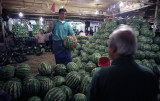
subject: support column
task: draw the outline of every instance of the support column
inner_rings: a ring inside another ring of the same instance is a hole
[[[158,8],[159,2],[159,0],[157,0],[156,5],[155,13],[154,22],[154,26],[153,31],[155,32],[156,31],[156,27],[155,27],[158,23],[158,10],[159,6]]]

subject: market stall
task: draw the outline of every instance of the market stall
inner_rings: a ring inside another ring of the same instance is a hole
[[[159,77],[160,75],[160,40],[158,16],[156,15],[160,14],[158,4],[159,6],[159,0],[156,1],[152,0],[120,1],[114,1],[116,2],[101,0],[69,1],[63,0],[59,1],[45,0],[6,0],[1,0],[2,7],[6,9],[8,19],[4,16],[0,16],[0,39],[0,43],[4,44],[6,39],[5,36],[8,37],[9,31],[13,33],[16,44],[15,47],[7,48],[6,51],[0,52],[0,88],[2,88],[12,97],[13,101],[87,101],[87,93],[92,80],[96,72],[103,68],[109,68],[112,61],[110,58],[108,51],[108,41],[111,34],[119,25],[123,24],[131,26],[135,31],[138,42],[138,49],[136,55],[134,56],[136,63],[144,66]],[[43,29],[45,33],[49,27],[50,23],[57,19],[58,19],[58,9],[65,7],[68,11],[68,15],[65,21],[67,21],[73,30],[77,38],[77,43],[73,48],[72,46],[75,40],[71,37],[66,37],[63,41],[63,46],[67,49],[71,51],[72,61],[66,65],[62,64],[56,64],[55,55],[52,49],[52,44],[46,45],[47,44],[39,45],[36,44],[37,33],[38,35],[41,29]],[[28,27],[29,21],[33,27],[33,37],[29,37]],[[98,60],[103,58],[107,58],[107,61],[103,61],[101,62],[108,65],[103,67]],[[80,32],[85,32],[84,36],[79,35]]]

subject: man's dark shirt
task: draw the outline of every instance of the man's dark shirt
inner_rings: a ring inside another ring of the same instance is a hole
[[[112,66],[103,68],[96,72],[92,80],[87,96],[87,101],[157,101],[158,85],[158,80],[154,73],[148,68],[144,66],[140,65],[135,62],[133,57],[120,57],[119,59],[113,60],[111,65]]]

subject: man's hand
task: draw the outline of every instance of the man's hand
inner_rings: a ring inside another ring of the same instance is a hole
[[[73,44],[72,47],[73,47],[77,44],[77,40],[75,40],[74,42],[73,40]]]

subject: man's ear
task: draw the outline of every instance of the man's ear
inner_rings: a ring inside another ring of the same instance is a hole
[[[111,49],[112,53],[115,53],[117,50],[115,46],[113,45],[111,45]]]

